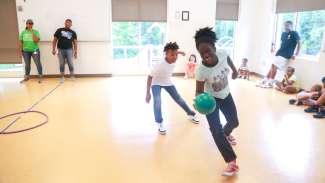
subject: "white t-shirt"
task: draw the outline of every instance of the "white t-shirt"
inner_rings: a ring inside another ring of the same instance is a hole
[[[173,85],[171,79],[174,67],[175,67],[175,64],[169,64],[164,58],[161,62],[154,66],[154,67],[149,75],[152,76],[152,85],[169,86]]]
[[[228,75],[230,70],[228,65],[227,60],[228,55],[226,51],[221,49],[217,49],[216,54],[218,58],[218,63],[214,67],[210,67],[204,66],[201,62],[198,66],[196,72],[196,80],[199,81],[204,81],[205,83],[205,92],[206,92],[213,96],[217,98],[224,99],[229,95],[230,91],[228,83]]]

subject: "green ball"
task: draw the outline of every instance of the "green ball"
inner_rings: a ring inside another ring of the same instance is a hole
[[[197,111],[202,114],[206,115],[211,113],[215,110],[216,106],[216,102],[213,96],[212,96],[207,93],[202,93],[196,97],[194,101],[194,105]]]

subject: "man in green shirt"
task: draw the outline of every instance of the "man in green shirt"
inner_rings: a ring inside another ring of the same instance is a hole
[[[39,76],[39,81],[37,82],[41,83],[42,75],[42,67],[40,59],[40,51],[38,45],[39,40],[40,42],[40,35],[38,31],[34,29],[33,28],[33,21],[29,18],[26,22],[26,29],[20,33],[19,37],[20,43],[21,56],[24,58],[25,64],[25,74],[24,78],[21,82],[21,83],[25,82],[29,80],[29,78],[31,67],[31,59],[32,57],[37,68]]]

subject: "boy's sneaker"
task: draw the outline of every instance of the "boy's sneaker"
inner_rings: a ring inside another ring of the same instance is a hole
[[[163,123],[161,122],[162,123],[158,123],[158,130],[161,135],[165,135],[167,130],[165,128]]]
[[[321,119],[325,118],[325,109],[322,109],[314,115],[313,116],[314,118]]]
[[[319,112],[319,107],[317,106],[311,106],[307,108],[304,110],[306,113],[315,113]]]
[[[71,77],[70,75],[70,80],[73,81],[77,80],[76,79],[76,78],[73,74]]]
[[[227,168],[223,171],[222,176],[228,176],[226,177],[234,176],[238,173],[239,169],[239,168],[235,161],[229,163],[228,164]]]
[[[298,100],[299,101],[295,104],[298,106],[300,106],[304,105],[302,101]]]
[[[273,82],[268,80],[265,84],[265,86],[264,84],[265,88],[273,88]]]
[[[189,121],[190,121],[195,124],[199,124],[200,120],[199,122],[199,118],[198,115],[188,115],[188,117]]]
[[[295,99],[290,99],[289,102],[290,105],[292,105],[296,104],[297,100]]]
[[[62,77],[58,80],[60,80],[60,83],[64,83],[65,79],[66,78]]]
[[[39,84],[43,82],[42,81],[43,77],[41,75],[38,79],[38,82]]]
[[[227,141],[233,146],[237,145],[236,139],[231,135],[227,136],[226,137]]]
[[[264,87],[267,81],[267,78],[264,78],[264,79],[257,83],[256,86],[259,87],[265,88]]]

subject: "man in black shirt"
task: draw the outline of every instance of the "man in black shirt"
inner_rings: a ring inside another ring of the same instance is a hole
[[[64,77],[65,61],[68,64],[71,78],[74,79],[74,69],[72,59],[73,55],[76,60],[77,56],[77,35],[75,31],[71,30],[72,22],[71,18],[66,20],[65,21],[65,26],[66,27],[57,29],[54,35],[54,38],[52,44],[52,54],[54,55],[57,53],[56,48],[57,46],[60,66],[60,71],[61,77],[60,81],[64,83]]]

